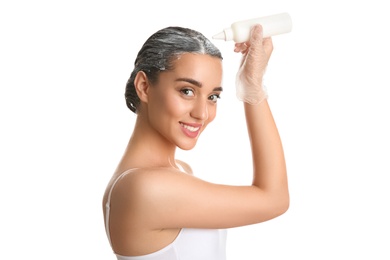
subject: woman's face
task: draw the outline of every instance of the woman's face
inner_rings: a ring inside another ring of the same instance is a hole
[[[157,83],[149,88],[148,99],[148,115],[151,126],[160,134],[170,142],[184,150],[193,149],[200,134],[206,127],[216,116],[217,101],[222,91],[222,61],[218,58],[207,55],[187,53],[180,56],[174,63],[174,70],[161,72]]]

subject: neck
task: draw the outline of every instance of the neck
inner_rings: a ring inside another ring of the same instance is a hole
[[[137,118],[134,129],[119,166],[120,170],[131,168],[163,167],[175,167],[175,156],[176,146],[169,142],[149,125],[146,119],[141,116],[137,116]]]

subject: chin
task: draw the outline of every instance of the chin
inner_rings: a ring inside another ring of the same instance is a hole
[[[179,144],[176,146],[182,150],[187,150],[185,151],[190,150],[191,150],[195,147],[196,143],[197,142],[193,142],[191,143],[183,144]]]

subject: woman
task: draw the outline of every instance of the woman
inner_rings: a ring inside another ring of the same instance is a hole
[[[262,27],[258,24],[252,28],[250,41],[236,44],[234,51],[242,53],[242,62],[237,75],[238,95],[243,102],[253,157],[253,183],[247,186],[234,186],[209,183],[194,176],[189,165],[174,158],[176,147],[186,150],[192,149],[201,133],[216,116],[217,101],[222,91],[222,57],[218,49],[200,33],[186,28],[170,27],[158,31],[149,38],[138,53],[133,71],[127,84],[125,94],[127,105],[137,116],[135,126],[126,150],[106,189],[103,200],[103,207],[107,234],[113,250],[118,259],[143,259],[220,260],[225,259],[225,229],[262,222],[279,216],[287,210],[289,203],[289,198],[285,162],[281,141],[262,86],[262,78],[273,49],[271,38],[262,39]]]

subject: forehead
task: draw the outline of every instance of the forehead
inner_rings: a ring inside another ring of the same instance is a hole
[[[173,63],[174,70],[170,71],[178,77],[183,77],[192,78],[201,82],[206,80],[215,82],[214,84],[220,85],[222,78],[222,60],[216,57],[205,54],[190,53],[186,53],[179,56]]]

